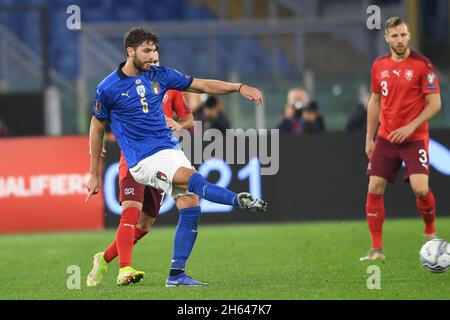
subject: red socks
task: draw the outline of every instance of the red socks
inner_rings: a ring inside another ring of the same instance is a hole
[[[113,241],[105,251],[103,256],[105,261],[108,263],[110,263],[118,254],[116,244],[116,240],[114,239]]]
[[[425,196],[416,196],[417,207],[425,224],[424,233],[427,234],[431,234],[435,233],[435,228],[434,223],[436,215],[435,208],[435,199],[433,193],[429,190]]]
[[[116,240],[115,239],[105,251],[104,256],[104,260],[108,263],[109,263],[115,258],[118,256],[118,252],[116,244]],[[136,227],[135,229],[135,233],[134,244],[135,244],[148,233],[148,231],[144,231]]]
[[[383,195],[377,195],[369,193],[367,194],[366,211],[366,215],[368,224],[372,239],[372,248],[382,248],[382,229],[385,215],[384,206],[384,199]],[[417,207],[425,224],[424,233],[427,234],[435,234],[435,228],[434,223],[436,215],[435,208],[435,198],[431,191],[430,191],[424,196],[416,196]]]
[[[117,230],[115,243],[116,243],[117,250],[119,259],[119,267],[122,268],[129,266],[131,266],[131,260],[133,245],[135,238],[135,228],[138,221],[139,216],[140,212],[138,208],[130,208],[123,210],[122,215],[119,226]],[[106,257],[104,261],[107,261]]]
[[[134,244],[135,244],[149,232],[150,231],[144,231],[138,228],[135,228],[135,235]]]
[[[384,205],[384,196],[369,193],[367,194],[366,211],[366,215],[369,228],[371,234],[372,242],[372,248],[382,248],[382,230],[384,219],[385,214]]]

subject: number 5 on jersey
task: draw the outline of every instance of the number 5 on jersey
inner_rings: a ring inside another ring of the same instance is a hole
[[[148,113],[149,109],[148,107],[148,103],[146,101],[146,97],[141,97],[140,100],[142,107],[142,109],[144,113]]]
[[[387,96],[388,94],[388,86],[387,81],[381,81],[382,93],[383,96]]]

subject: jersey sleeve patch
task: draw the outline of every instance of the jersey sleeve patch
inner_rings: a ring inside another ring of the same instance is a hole
[[[439,80],[436,72],[431,64],[427,64],[424,68],[423,70],[422,77],[422,92],[426,94],[431,93],[436,93],[440,92]]]
[[[99,89],[97,89],[93,104],[92,111],[93,116],[100,120],[104,120],[108,118],[109,117],[109,113],[107,107],[107,97],[103,90]]]
[[[166,72],[168,89],[172,89],[176,90],[183,91],[190,87],[191,84],[194,78],[190,76],[182,73],[174,69],[170,68],[165,68]]]

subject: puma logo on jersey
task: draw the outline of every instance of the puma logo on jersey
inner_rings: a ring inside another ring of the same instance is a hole
[[[125,92],[127,93],[121,93],[121,96],[125,96],[129,98],[129,91]]]
[[[397,75],[399,77],[400,77],[401,71],[399,70],[393,70],[393,73]]]

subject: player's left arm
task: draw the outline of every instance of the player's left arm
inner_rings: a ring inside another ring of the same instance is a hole
[[[425,95],[426,104],[424,108],[420,114],[411,122],[407,125],[399,128],[395,130],[390,133],[389,138],[393,143],[401,143],[407,139],[417,128],[425,122],[428,121],[440,111],[441,107],[441,100],[440,93],[431,93]]]
[[[389,139],[394,143],[401,143],[407,139],[418,127],[431,118],[441,110],[441,103],[439,79],[433,66],[430,61],[425,61],[420,70],[420,84],[422,88],[422,93],[425,97],[425,106],[421,113],[407,125],[397,129],[389,134]]]
[[[210,79],[200,79],[191,77],[170,68],[162,67],[161,70],[168,90],[171,89],[196,93],[203,93],[221,95],[238,92],[245,98],[256,102],[257,106],[263,104],[262,94],[259,90],[243,83],[233,83]]]
[[[226,82],[218,80],[206,79],[202,79],[194,78],[190,86],[185,90],[194,93],[202,93],[222,95],[231,93],[238,92],[245,98],[252,101],[255,101],[257,105],[261,105],[263,103],[262,94],[258,89],[250,86],[243,83],[234,83]]]

